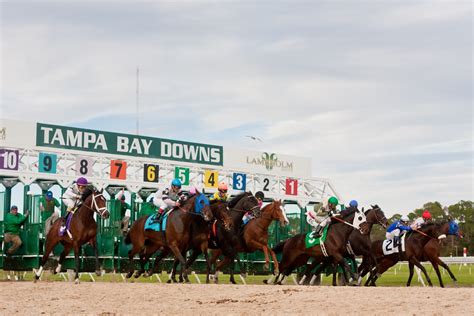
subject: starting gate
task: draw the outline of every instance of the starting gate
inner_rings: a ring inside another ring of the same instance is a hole
[[[30,215],[21,234],[23,244],[7,265],[4,259],[4,254],[0,253],[0,268],[15,270],[29,270],[37,267],[44,250],[44,224],[41,219],[39,207],[39,195],[28,195],[32,183],[38,184],[43,193],[54,185],[60,185],[62,192],[79,176],[85,176],[99,189],[105,189],[111,196],[107,206],[111,216],[106,220],[97,217],[98,229],[97,239],[101,264],[104,269],[122,271],[127,267],[129,246],[125,244],[120,228],[121,224],[120,201],[113,198],[122,188],[130,192],[130,224],[139,217],[154,213],[157,209],[146,199],[151,193],[167,185],[174,177],[181,178],[185,192],[192,186],[204,189],[208,193],[215,193],[219,182],[223,181],[229,184],[229,194],[235,195],[243,191],[263,191],[267,201],[279,199],[299,207],[298,213],[288,215],[290,226],[280,228],[277,222],[270,225],[270,246],[298,233],[304,232],[308,229],[304,216],[307,207],[319,202],[328,195],[338,195],[328,179],[311,177],[311,159],[264,152],[246,151],[219,146],[148,137],[74,128],[41,123],[31,123],[0,120],[0,128],[3,132],[0,139],[0,182],[4,188],[0,195],[0,224],[11,205],[13,187],[21,182],[24,186],[24,209],[30,209]],[[256,253],[240,256],[251,271],[262,272],[263,254]],[[95,268],[93,249],[87,245],[82,248],[81,270],[90,271]],[[72,253],[65,259],[64,268],[72,268],[74,264]],[[63,248],[59,245],[54,250],[54,255],[59,255]],[[0,240],[3,242],[3,225],[0,225]],[[2,245],[0,252],[7,246]]]

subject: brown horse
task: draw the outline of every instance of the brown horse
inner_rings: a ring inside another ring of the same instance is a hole
[[[347,250],[343,257],[350,258],[355,262],[355,256],[362,256],[362,261],[359,272],[359,274],[363,267],[368,266],[367,270],[376,265],[376,259],[371,250],[371,244],[370,235],[372,227],[375,224],[380,225],[386,229],[388,221],[385,216],[384,213],[378,205],[371,205],[372,208],[364,212],[366,216],[369,232],[364,235],[358,230],[353,230],[349,237]],[[300,282],[301,285],[305,280],[310,281],[310,272],[314,270],[319,263],[314,262],[310,267],[306,269],[305,277]],[[336,269],[333,269],[333,284],[336,284]],[[359,276],[359,284],[361,279]]]
[[[422,257],[420,261],[430,261],[438,277],[440,287],[444,287],[441,275],[439,269],[439,265],[446,269],[452,279],[454,284],[457,284],[457,280],[447,264],[440,259],[441,239],[440,241],[432,239],[423,247],[423,253]],[[458,224],[453,220],[448,221],[449,228],[446,235],[452,235],[457,236],[462,238],[462,233],[460,232]],[[410,272],[409,281],[407,282],[407,286],[410,286],[411,281],[413,274],[413,267],[410,267]],[[410,262],[409,265],[413,265]]]
[[[305,242],[306,234],[299,234],[278,244],[273,250],[277,252],[282,252],[282,257],[280,264],[282,270],[277,276],[275,283],[282,284],[283,280],[295,269],[305,264],[309,258],[313,258],[314,262],[320,263],[332,261],[343,266],[346,279],[349,280],[348,273],[352,274],[355,280],[355,277],[344,259],[344,254],[346,251],[346,247],[349,236],[354,229],[359,229],[362,234],[368,234],[368,226],[364,212],[357,211],[349,214],[341,218],[337,217],[333,217],[327,232],[327,237],[324,245],[325,250],[318,246],[307,248]]]
[[[141,269],[135,276],[137,277],[144,272],[144,265],[151,255],[160,249],[164,251],[167,247],[175,256],[180,261],[182,271],[185,265],[185,260],[182,253],[188,246],[190,238],[192,222],[203,217],[206,222],[213,220],[213,215],[207,198],[204,194],[197,192],[197,194],[187,199],[182,207],[176,208],[168,214],[166,232],[158,232],[151,230],[145,230],[144,226],[148,216],[142,217],[133,223],[125,239],[126,244],[132,243],[132,248],[129,252],[129,271],[126,278],[132,277],[134,270],[134,265],[133,258],[136,254],[140,254]],[[198,208],[202,210],[198,213],[194,211]]]
[[[435,240],[438,241],[438,237],[443,234],[447,234],[449,229],[449,223],[440,224],[430,223],[423,226],[418,230],[406,233],[405,242],[405,252],[399,253],[395,253],[388,255],[384,255],[382,245],[383,247],[383,240],[377,240],[372,243],[372,250],[377,259],[377,265],[370,273],[370,275],[365,285],[375,286],[376,280],[387,270],[401,260],[409,262],[410,274],[407,284],[408,287],[413,275],[413,267],[416,266],[423,272],[429,285],[432,286],[432,282],[428,275],[426,270],[420,262],[422,258],[425,245],[431,240]]]
[[[232,220],[231,230],[227,230],[225,226],[220,222],[217,222],[212,231],[210,238],[212,239],[211,244],[213,258],[217,258],[222,253],[229,258],[231,266],[230,282],[236,284],[234,276],[234,263],[236,258],[242,275],[244,272],[244,267],[241,263],[236,249],[233,245],[238,245],[242,236],[242,219],[245,213],[252,212],[257,215],[260,213],[259,202],[251,192],[243,192],[230,200],[227,205],[228,207],[228,213]]]
[[[65,247],[60,256],[58,264],[54,272],[58,274],[61,270],[62,262],[72,249],[74,250],[75,262],[75,282],[79,283],[79,254],[81,246],[89,242],[94,249],[96,265],[96,274],[100,276],[100,269],[99,265],[97,243],[96,239],[97,231],[97,224],[93,217],[94,212],[98,213],[101,217],[105,219],[109,217],[109,213],[106,207],[106,201],[102,193],[104,190],[98,191],[88,187],[82,195],[82,203],[78,209],[72,216],[70,229],[72,240],[67,233],[59,237],[59,230],[63,220],[56,221],[51,228],[46,238],[45,251],[39,268],[35,273],[35,280],[39,279],[49,256],[49,255],[57,244],[60,243]]]
[[[240,241],[236,244],[232,245],[236,252],[252,253],[258,250],[263,251],[265,258],[265,263],[264,268],[269,270],[270,264],[269,254],[271,255],[274,263],[275,269],[274,273],[277,274],[279,270],[278,261],[275,254],[272,249],[268,247],[268,228],[273,220],[278,220],[282,226],[290,223],[287,217],[281,201],[277,200],[269,204],[262,208],[260,216],[252,219],[243,227],[243,236],[236,240]],[[215,275],[215,282],[217,283],[220,270],[227,264],[232,261],[232,257],[226,255],[224,259],[217,264]],[[217,256],[214,252],[210,263],[217,261]]]
[[[206,261],[207,269],[206,283],[209,283],[210,263],[208,255],[208,242],[210,231],[213,225],[220,223],[228,232],[231,228],[232,224],[232,220],[227,211],[227,203],[221,202],[215,202],[210,205],[211,210],[215,219],[212,223],[207,223],[201,217],[192,222],[190,238],[187,249],[182,254],[184,258],[188,249],[193,251],[191,256],[186,263],[185,270],[187,270],[200,254],[203,253]],[[145,274],[145,276],[149,276],[156,272],[158,264],[169,252],[169,249],[164,249],[155,260],[154,264]],[[176,270],[179,262],[175,257],[173,268],[168,283],[175,282]],[[186,275],[184,278],[185,282],[190,282]],[[180,275],[180,281],[184,281],[183,280],[183,275]],[[149,257],[152,255],[147,252],[147,256]]]

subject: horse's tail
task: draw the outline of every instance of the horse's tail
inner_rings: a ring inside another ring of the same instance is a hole
[[[288,240],[289,239],[285,240],[279,243],[273,248],[272,247],[273,252],[277,253],[281,253],[282,252],[285,245]]]
[[[127,233],[127,234],[124,241],[126,245],[127,243],[127,245],[131,244],[132,241],[130,235],[130,229]]]

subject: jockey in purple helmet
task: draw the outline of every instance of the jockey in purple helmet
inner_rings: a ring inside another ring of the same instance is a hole
[[[65,192],[62,196],[63,203],[67,206],[67,212],[65,218],[72,212],[73,213],[77,208],[80,204],[81,199],[82,195],[86,188],[88,184],[87,178],[81,177],[76,180],[76,182],[69,186]],[[64,224],[60,229],[62,232],[66,228]]]

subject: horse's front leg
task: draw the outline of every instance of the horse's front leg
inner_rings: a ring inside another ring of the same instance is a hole
[[[90,244],[93,248],[95,257],[95,264],[96,266],[95,271],[97,276],[101,276],[101,272],[99,260],[98,255],[97,241],[96,237],[95,237],[90,240]]]

